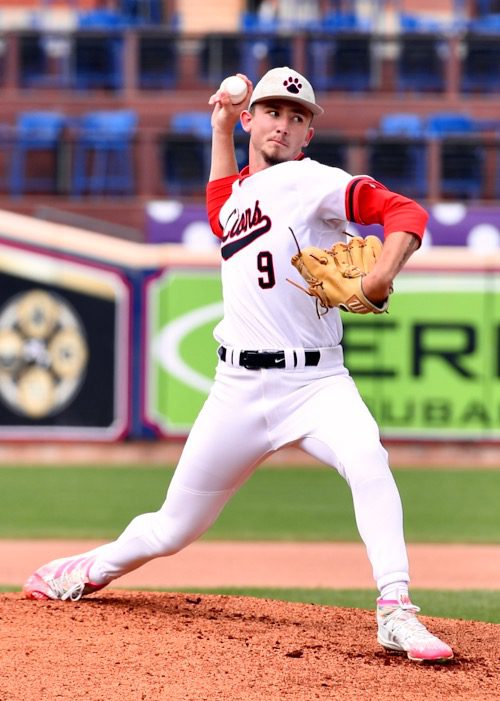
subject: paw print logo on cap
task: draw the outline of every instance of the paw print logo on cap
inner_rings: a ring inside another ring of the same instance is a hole
[[[294,94],[298,94],[302,88],[302,84],[297,77],[291,76],[282,83],[288,92]]]

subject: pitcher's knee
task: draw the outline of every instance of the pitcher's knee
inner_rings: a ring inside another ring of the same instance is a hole
[[[363,482],[369,479],[378,479],[387,477],[392,475],[389,465],[387,453],[381,445],[372,447],[360,445],[355,450],[351,450],[342,462],[339,471],[346,480],[351,484],[354,482]]]
[[[185,524],[170,520],[161,519],[154,529],[155,554],[158,556],[168,556],[173,555],[182,550],[203,534],[205,528],[195,528],[193,524]]]

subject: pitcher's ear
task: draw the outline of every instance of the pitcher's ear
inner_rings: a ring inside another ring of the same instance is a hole
[[[309,144],[314,135],[314,129],[313,127],[309,127],[306,137],[303,144],[303,147],[307,147]]]
[[[240,114],[240,122],[244,131],[248,133],[249,132],[251,127],[251,123],[253,116],[249,111],[245,110]]]

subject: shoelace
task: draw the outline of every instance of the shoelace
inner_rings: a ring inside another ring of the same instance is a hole
[[[50,580],[49,579],[48,584],[54,592],[59,600],[63,600],[78,601],[83,595],[85,587],[85,582],[80,570],[76,570],[71,572],[62,574],[59,578]]]
[[[408,608],[401,608],[396,610],[385,618],[384,624],[390,631],[394,635],[405,641],[412,639],[416,641],[420,640],[423,641],[435,638],[418,619],[413,612],[418,607],[412,607],[412,609]]]

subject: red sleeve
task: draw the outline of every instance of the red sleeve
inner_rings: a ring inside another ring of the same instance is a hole
[[[231,193],[233,183],[240,177],[236,174],[208,182],[206,189],[206,203],[208,219],[213,233],[221,239],[223,231],[219,221],[219,214],[222,207],[229,197]]]
[[[400,194],[391,191],[377,181],[366,178],[357,178],[349,183],[346,193],[346,210],[348,220],[362,224],[372,224],[377,223],[384,226],[384,238],[396,231],[404,231],[415,235],[422,239],[428,218],[426,210],[414,201]]]

